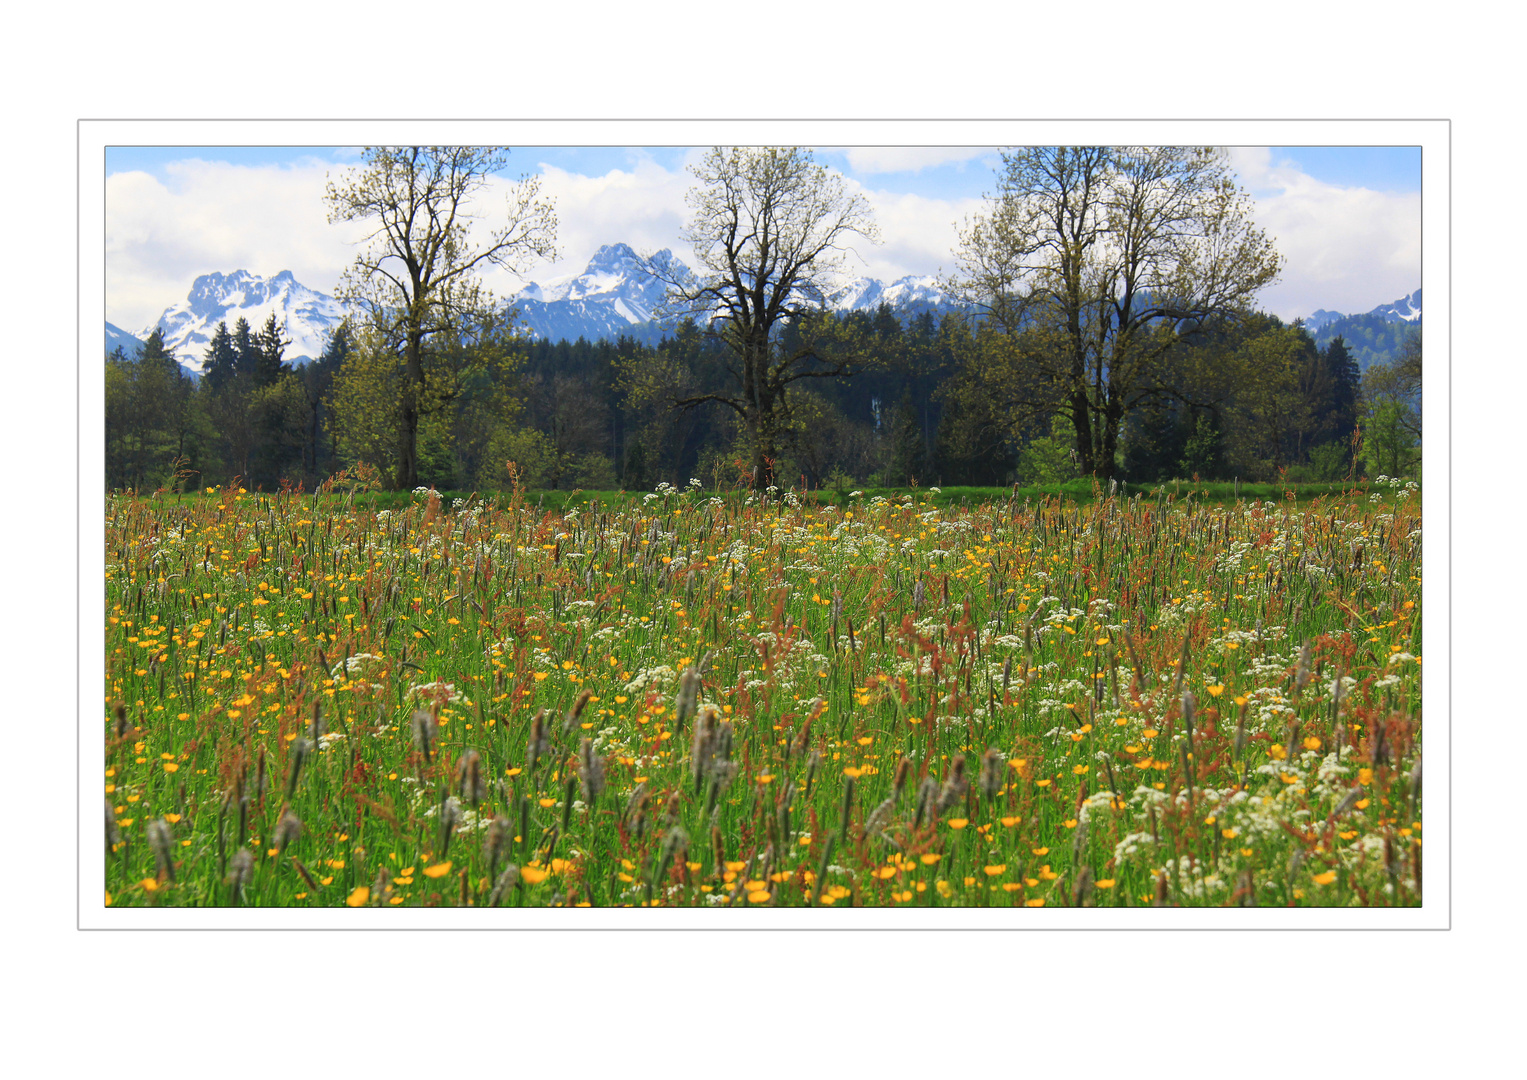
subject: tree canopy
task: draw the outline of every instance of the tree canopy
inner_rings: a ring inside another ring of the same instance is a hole
[[[486,318],[491,323],[495,301],[478,276],[493,265],[520,272],[537,259],[554,257],[557,220],[552,204],[539,198],[539,182],[530,177],[508,187],[504,217],[480,239],[472,231],[473,202],[508,162],[504,148],[459,146],[366,147],[362,167],[325,187],[330,222],[361,220],[376,224],[341,283],[341,298],[366,311],[372,326],[371,346],[389,353],[399,370],[391,384],[396,401],[395,485],[411,489],[419,479],[418,443],[421,419],[453,392],[463,348],[469,348]],[[437,377],[442,359],[455,358],[450,379]]]
[[[697,182],[686,198],[692,213],[682,237],[692,244],[701,267],[698,281],[668,277],[667,315],[692,317],[731,354],[722,379],[705,388],[674,399],[684,409],[715,401],[733,410],[745,431],[752,455],[754,484],[772,486],[790,408],[787,389],[801,379],[845,376],[864,366],[868,357],[836,332],[841,325],[824,313],[826,289],[842,271],[853,240],[879,241],[868,200],[849,191],[843,177],[816,163],[809,149],[773,147],[715,147],[691,170]]]
[[[986,342],[988,383],[1017,419],[1059,414],[1071,420],[1082,471],[1112,477],[1125,417],[1151,398],[1184,394],[1173,363],[1185,334],[1245,310],[1259,290],[1276,279],[1281,261],[1268,237],[1250,222],[1248,197],[1238,188],[1223,157],[1209,147],[1027,147],[1004,153],[997,191],[984,210],[962,228],[951,290],[978,309]]]

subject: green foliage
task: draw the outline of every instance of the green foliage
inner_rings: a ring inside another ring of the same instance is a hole
[[[1364,377],[1364,394],[1368,404],[1364,415],[1362,460],[1369,471],[1394,477],[1416,475],[1421,462],[1422,420],[1422,344],[1420,332],[1415,330],[1406,338],[1395,363],[1370,367]]]
[[[1316,481],[1328,482],[1340,480],[1346,474],[1349,463],[1349,447],[1346,442],[1327,442],[1313,448],[1310,454],[1309,479]]]
[[[1079,477],[1074,428],[1064,417],[1055,416],[1047,434],[1030,439],[1019,453],[1016,475],[1018,484],[1025,486],[1060,484]]]
[[[1389,320],[1377,315],[1364,314],[1345,317],[1328,324],[1315,333],[1314,340],[1317,346],[1323,348],[1337,338],[1343,339],[1360,371],[1365,372],[1375,366],[1393,364],[1400,356],[1409,337],[1420,332],[1416,324]]]
[[[1381,398],[1369,406],[1363,423],[1362,462],[1371,476],[1380,474],[1392,477],[1407,477],[1417,475],[1421,460],[1416,430],[1418,423],[1414,411],[1404,402],[1394,398]]]
[[[148,490],[179,487],[200,469],[204,428],[194,407],[192,381],[164,346],[162,331],[155,327],[137,358],[128,358],[120,347],[107,359],[105,375],[105,468],[107,489]]]
[[[1222,438],[1211,412],[1200,412],[1195,415],[1193,430],[1184,443],[1182,457],[1179,462],[1178,476],[1195,479],[1219,479],[1222,473],[1221,458]]]

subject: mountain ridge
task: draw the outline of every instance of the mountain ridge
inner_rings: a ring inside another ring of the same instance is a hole
[[[667,248],[645,256],[623,243],[601,245],[580,273],[529,283],[503,300],[516,308],[519,323],[529,337],[556,340],[631,338],[653,344],[670,329],[660,318],[668,279],[692,285],[697,279],[693,272]],[[133,354],[156,326],[163,332],[166,346],[191,373],[200,373],[205,351],[219,322],[234,323],[243,316],[257,332],[272,313],[291,340],[285,359],[299,365],[320,356],[328,336],[347,313],[339,299],[301,285],[288,269],[266,278],[243,269],[199,275],[184,299],[168,308],[154,324],[135,335],[106,321],[106,353],[119,346]],[[932,275],[908,275],[888,283],[868,276],[842,281],[825,292],[826,307],[837,312],[875,310],[884,301],[903,319],[927,311],[947,310],[956,304]],[[1304,320],[1307,328],[1322,341],[1363,319],[1420,324],[1423,293],[1419,290],[1358,316],[1320,309]]]

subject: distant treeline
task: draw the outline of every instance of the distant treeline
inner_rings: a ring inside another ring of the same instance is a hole
[[[745,430],[730,410],[716,403],[678,411],[672,401],[693,397],[723,372],[730,354],[690,321],[653,344],[635,340],[551,342],[504,335],[491,342],[444,343],[462,356],[433,384],[418,434],[419,481],[443,489],[493,491],[518,483],[529,489],[649,490],[659,483],[733,484],[750,456]],[[314,485],[346,468],[386,479],[396,438],[387,420],[397,360],[346,323],[333,334],[319,359],[294,369],[282,359],[287,343],[271,318],[263,329],[221,326],[204,356],[201,380],[189,378],[155,331],[138,357],[113,352],[106,369],[106,484],[109,489],[189,488],[238,480],[251,490]],[[967,317],[926,312],[905,318],[884,307],[840,316],[838,340],[859,351],[865,369],[851,378],[802,379],[791,389],[788,449],[776,475],[811,488],[1062,483],[1078,475],[1071,422],[1060,407],[1031,409],[1020,415],[993,406],[990,345]],[[1396,435],[1392,469],[1364,448],[1363,431],[1375,421],[1352,345],[1340,336],[1326,341],[1257,313],[1186,336],[1178,383],[1154,388],[1128,415],[1115,465],[1117,478],[1137,484],[1179,479],[1332,481],[1369,472],[1407,473],[1419,466],[1419,399],[1413,403],[1415,437]],[[1246,362],[1249,345],[1272,333],[1297,340],[1266,365]]]

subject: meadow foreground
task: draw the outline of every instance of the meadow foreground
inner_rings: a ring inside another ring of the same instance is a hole
[[[517,497],[448,506],[426,491],[407,509],[374,511],[333,485],[315,496],[211,489],[177,502],[114,496],[107,500],[104,749],[107,905],[412,906],[1417,906],[1422,900],[1420,493],[1396,482],[1358,498],[1206,505],[1192,496],[936,506],[923,494],[850,500],[849,508],[663,486],[643,498],[550,514]]]

